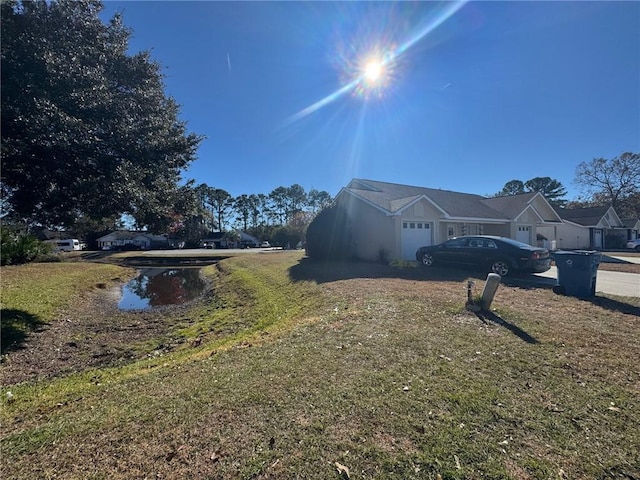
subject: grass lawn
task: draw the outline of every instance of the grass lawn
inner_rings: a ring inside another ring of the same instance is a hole
[[[640,298],[598,296],[589,300],[558,296],[547,289],[530,289],[507,282],[499,287],[491,312],[475,314],[465,309],[467,279],[475,279],[474,294],[480,294],[484,280],[464,272],[358,264],[314,264],[299,251],[233,257],[202,270],[212,281],[212,292],[199,302],[165,313],[174,348],[131,357],[130,361],[36,377],[18,384],[2,386],[1,478],[186,478],[423,479],[512,478],[517,479],[640,478]],[[57,309],[70,300],[59,299],[44,310],[37,305],[34,281],[45,264],[20,267],[26,273],[7,277],[3,268],[3,304],[20,290],[19,305],[10,307],[55,325]],[[74,267],[99,270],[113,266],[75,263]],[[65,270],[57,272],[64,282],[71,278]],[[38,347],[26,338],[25,349]],[[65,296],[52,287],[52,296]],[[133,312],[130,319],[147,318]],[[115,272],[100,272],[109,279]]]

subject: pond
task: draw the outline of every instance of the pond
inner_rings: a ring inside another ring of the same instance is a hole
[[[139,275],[122,287],[122,295],[118,305],[119,310],[144,310],[159,306],[181,304],[194,299],[202,294],[206,285],[205,281],[200,276],[200,268],[149,268],[140,271]]]

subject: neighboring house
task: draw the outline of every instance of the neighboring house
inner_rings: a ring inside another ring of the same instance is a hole
[[[209,232],[205,237],[201,239],[200,246],[206,248],[229,248],[227,239],[224,237],[226,233],[222,232]]]
[[[241,231],[240,234],[240,246],[245,245],[247,245],[251,247],[256,247],[260,245],[259,239],[243,231]]]
[[[241,231],[239,242],[234,239],[227,238],[227,232],[209,232],[205,238],[201,239],[200,246],[205,247],[211,246],[214,248],[236,248],[244,245],[248,245],[252,247],[257,247],[259,244],[259,240],[253,236]]]
[[[155,235],[142,231],[133,231],[117,230],[101,237],[96,240],[99,249],[123,247],[127,245],[134,245],[142,249],[159,248],[167,248],[169,245],[166,235]]]
[[[626,231],[626,241],[634,240],[640,237],[640,219],[636,218],[631,219],[622,219],[622,222]]]
[[[612,207],[602,206],[598,207],[578,208],[574,209],[556,208],[557,213],[563,220],[563,224],[553,227],[544,227],[538,230],[543,236],[556,241],[557,249],[603,249],[608,248],[607,243],[613,248],[618,248],[618,243],[625,244],[627,232],[624,225]]]
[[[415,253],[420,246],[439,243],[455,236],[478,234],[505,236],[530,244],[537,243],[537,229],[544,225],[554,226],[561,224],[562,220],[541,193],[530,193],[503,197],[487,198],[479,195],[360,179],[354,179],[336,195],[335,203],[345,209],[351,221],[353,241],[356,255],[363,259],[376,260],[382,257],[393,259],[415,260]]]

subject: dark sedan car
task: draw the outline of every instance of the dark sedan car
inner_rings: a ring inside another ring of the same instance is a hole
[[[416,259],[425,266],[452,264],[482,268],[502,276],[506,276],[513,272],[541,273],[549,270],[551,261],[548,249],[536,247],[504,237],[490,236],[465,236],[451,239],[437,245],[421,247],[416,253]]]

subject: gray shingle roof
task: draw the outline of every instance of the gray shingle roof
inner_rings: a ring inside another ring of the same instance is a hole
[[[583,226],[593,226],[598,224],[610,207],[606,206],[598,206],[596,207],[592,207],[573,209],[556,208],[556,211],[561,218]]]
[[[489,198],[485,198],[482,202],[503,213],[509,218],[515,218],[527,208],[528,204],[537,194],[537,192],[529,192],[529,193]]]
[[[404,185],[361,179],[353,179],[345,189],[359,196],[391,213],[397,212],[421,196],[425,196],[446,212],[450,217],[475,218],[502,220],[506,220],[510,218],[493,206],[499,206],[499,199],[487,199],[483,196],[437,189]],[[523,200],[523,206],[530,198]],[[524,206],[518,212],[519,213],[523,210]],[[486,202],[490,200],[495,202]]]
[[[639,221],[640,223],[640,219],[636,218],[630,218],[626,219],[623,219],[621,220],[623,224],[626,228],[634,228]]]

